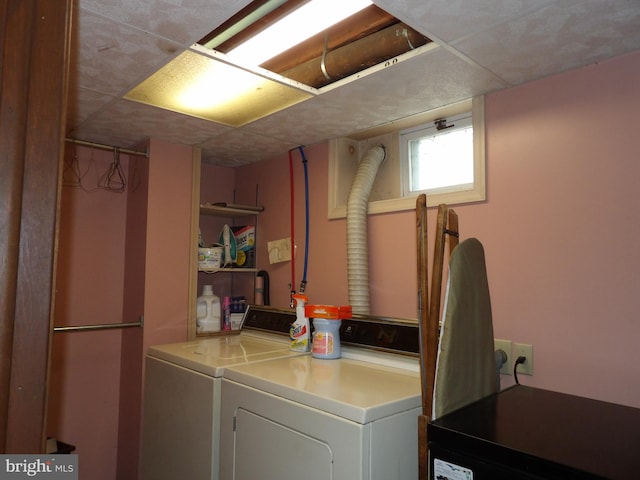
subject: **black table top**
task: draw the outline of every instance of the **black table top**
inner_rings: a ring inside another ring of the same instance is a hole
[[[449,449],[454,448],[483,458],[494,457],[515,467],[529,459],[535,459],[589,474],[595,478],[624,479],[640,478],[640,409],[525,386],[517,385],[433,421],[429,426],[429,440],[431,446],[445,446]]]

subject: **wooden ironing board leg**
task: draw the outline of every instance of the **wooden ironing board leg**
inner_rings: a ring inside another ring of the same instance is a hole
[[[429,296],[428,289],[427,219],[426,195],[420,195],[416,202],[417,250],[418,292],[418,310],[422,397],[422,413],[418,420],[418,440],[419,480],[428,480],[429,474],[428,436],[427,427],[432,415],[437,353],[439,338],[439,322],[443,272],[445,264],[445,249],[446,237],[449,236],[449,256],[458,243],[458,218],[456,213],[443,204],[438,206],[438,213],[435,238],[431,291]]]
[[[429,476],[429,456],[427,426],[430,417],[424,415],[420,415],[418,421],[418,438],[419,476],[419,480],[428,480]]]

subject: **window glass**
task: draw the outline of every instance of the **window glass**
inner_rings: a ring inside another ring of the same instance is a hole
[[[412,196],[421,193],[429,194],[468,190],[473,188],[474,178],[474,141],[472,120],[470,114],[447,119],[446,128],[437,129],[436,122],[405,131],[400,133],[402,156],[402,162],[406,162],[405,169],[407,173],[403,190],[405,196]]]

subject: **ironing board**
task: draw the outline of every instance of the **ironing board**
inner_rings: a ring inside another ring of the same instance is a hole
[[[459,244],[451,255],[444,310],[442,316],[434,386],[432,420],[440,417],[499,391],[499,383],[496,370],[491,307],[483,245],[476,238],[468,238]]]
[[[445,205],[439,205],[435,237],[430,304],[427,292],[428,288],[427,221],[426,195],[419,195],[416,204],[418,278],[418,312],[420,327],[420,341],[422,400],[422,413],[419,417],[419,480],[428,480],[428,449],[427,426],[434,414],[441,415],[481,396],[491,393],[493,388],[497,389],[497,383],[485,381],[491,375],[493,362],[493,333],[483,248],[476,239],[466,240],[458,256],[454,251],[459,243],[458,221],[457,214]],[[442,339],[447,341],[446,353],[459,348],[476,348],[465,344],[464,336],[458,336],[457,332],[463,331],[468,327],[459,325],[470,317],[478,332],[471,334],[481,336],[481,349],[490,352],[482,354],[481,366],[472,366],[468,376],[460,376],[458,382],[450,380],[457,375],[437,374],[438,371],[455,372],[457,368],[454,360],[446,355],[439,362],[438,353],[440,338],[440,310],[443,274],[445,262],[445,242],[449,239],[449,256],[453,273],[448,276],[448,280],[454,277],[453,298],[449,299],[449,282],[447,292],[447,302],[453,302],[444,316]],[[461,385],[480,371],[484,372],[479,380],[466,387]]]

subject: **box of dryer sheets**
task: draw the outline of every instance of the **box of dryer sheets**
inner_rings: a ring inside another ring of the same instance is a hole
[[[231,228],[235,236],[237,253],[237,266],[244,268],[255,268],[255,226],[235,226]]]
[[[230,303],[229,307],[230,315],[230,328],[233,330],[238,330],[241,328],[245,310],[246,310],[246,297],[242,296],[230,297]]]

